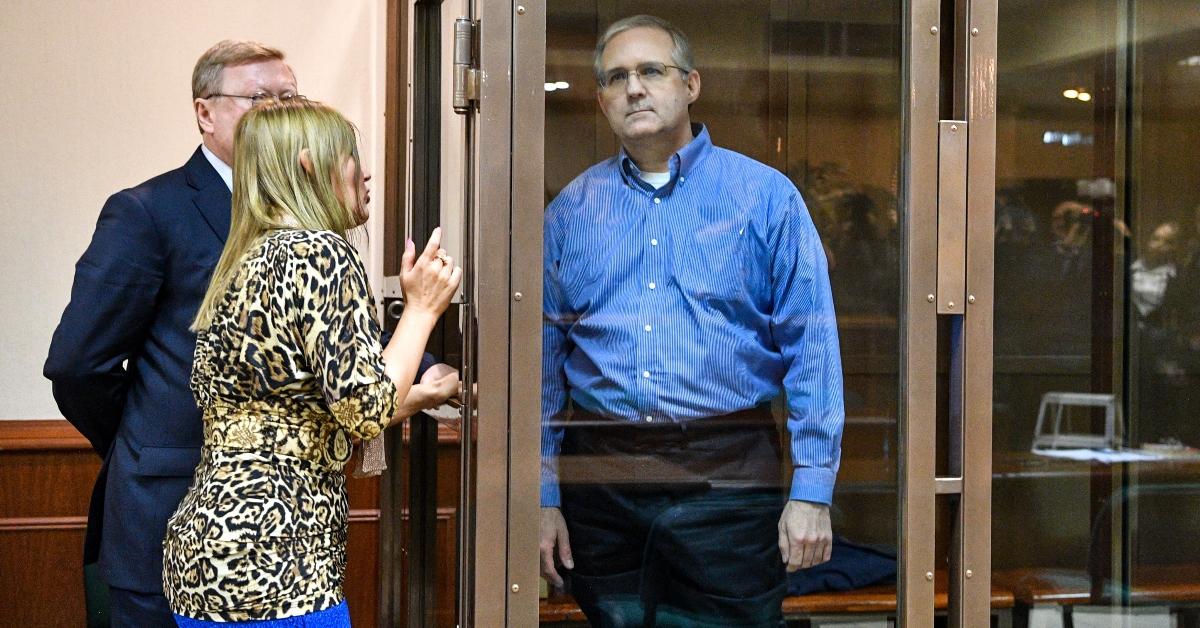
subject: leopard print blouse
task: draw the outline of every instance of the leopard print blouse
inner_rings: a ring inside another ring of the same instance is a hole
[[[380,336],[365,271],[355,250],[343,238],[330,232],[279,230],[263,236],[246,255],[208,329],[198,334],[191,386],[204,418],[204,446],[192,485],[169,522],[164,544],[164,591],[173,612],[191,618],[224,622],[287,618],[328,608],[342,602],[347,532],[347,502],[343,469],[350,458],[352,439],[378,438],[395,409],[396,386],[385,376]]]

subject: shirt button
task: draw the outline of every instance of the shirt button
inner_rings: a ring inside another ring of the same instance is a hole
[[[656,289],[656,283],[652,282],[651,281],[648,285],[649,289],[653,290]]]
[[[643,371],[642,375],[644,379],[645,378],[650,378],[651,375],[649,371]]]
[[[647,325],[644,326],[644,330],[647,332],[651,332],[652,330],[652,326],[647,324]]]
[[[656,204],[660,204],[661,202],[661,198],[657,197],[654,198],[654,203]]]
[[[658,244],[658,243],[657,239],[651,239],[651,241],[650,242],[652,246],[657,246]]]
[[[646,415],[643,419],[647,422],[652,422],[653,419],[651,415]]]

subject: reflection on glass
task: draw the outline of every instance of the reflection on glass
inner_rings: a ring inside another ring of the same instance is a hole
[[[876,593],[894,600],[896,501],[897,314],[899,301],[898,178],[899,128],[898,15],[863,6],[813,7],[807,2],[575,2],[548,2],[546,94],[546,247],[543,472],[543,572],[552,584],[542,605],[543,622],[579,619],[577,604],[594,625],[640,625],[649,617],[664,625],[778,625],[785,595],[800,595],[789,613],[803,615],[803,594],[884,584]],[[612,23],[640,12],[664,16],[686,33],[695,59],[681,52],[668,32],[643,26],[612,36],[594,69],[595,42]],[[823,562],[825,546],[785,537],[787,547],[813,550],[780,554],[779,521],[833,532],[831,562],[788,576],[784,567]]]
[[[1188,60],[1200,51],[1200,4],[1173,0],[1123,1],[1071,0],[1050,5],[1013,0],[1000,2],[995,294],[994,479],[993,581],[1012,590],[1031,625],[1192,625],[1200,595],[1200,435],[1198,377],[1200,373],[1200,232],[1196,218],[1200,199],[1200,126],[1200,72]],[[1105,451],[1102,443],[1107,429],[1115,431],[1116,447]],[[1045,417],[1035,452],[1033,440],[1039,408]],[[1045,447],[1056,436],[1067,445]]]

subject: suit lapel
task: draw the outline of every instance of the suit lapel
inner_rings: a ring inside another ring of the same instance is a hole
[[[198,148],[184,168],[188,183],[195,191],[192,201],[221,243],[225,243],[230,227],[230,217],[231,195],[224,182],[208,161],[202,151]]]

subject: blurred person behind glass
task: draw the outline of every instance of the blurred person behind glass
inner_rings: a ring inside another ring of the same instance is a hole
[[[1191,361],[1188,351],[1186,334],[1181,333],[1178,314],[1175,309],[1180,299],[1174,297],[1179,269],[1181,232],[1176,222],[1162,222],[1155,226],[1141,247],[1141,253],[1129,266],[1129,296],[1135,323],[1133,327],[1137,350],[1136,374],[1137,378],[1138,439],[1142,442],[1155,442],[1165,439],[1177,439],[1193,431],[1185,424],[1193,422],[1189,410],[1191,393],[1185,374],[1185,368]]]
[[[429,384],[412,384],[429,334],[460,283],[461,271],[440,247],[440,229],[418,257],[412,242],[406,242],[401,279],[407,304],[389,344],[382,347],[365,268],[345,236],[367,220],[368,175],[362,170],[353,125],[331,108],[299,98],[256,106],[242,118],[236,130],[231,233],[194,322],[197,341],[191,386],[204,416],[204,447],[192,486],[169,522],[164,546],[163,589],[180,626],[254,622],[254,626],[291,625],[297,616],[326,627],[350,625],[342,587],[346,560],[347,508],[344,472],[354,439],[377,439],[383,430],[418,410],[439,404],[458,390],[457,374],[451,373]]]
[[[1175,256],[1178,268],[1175,278],[1168,284],[1161,307],[1163,319],[1167,322],[1174,334],[1174,361],[1165,368],[1178,383],[1180,394],[1173,398],[1173,416],[1177,419],[1169,426],[1147,435],[1144,441],[1175,439],[1188,446],[1200,448],[1200,422],[1193,418],[1200,415],[1200,395],[1190,393],[1200,387],[1200,210],[1197,205],[1190,210],[1186,228],[1181,228]]]
[[[1175,223],[1165,222],[1156,226],[1147,241],[1142,254],[1130,266],[1131,283],[1130,294],[1138,319],[1139,325],[1161,328],[1165,326],[1160,313],[1164,300],[1170,285],[1175,279],[1178,273],[1179,228]]]

